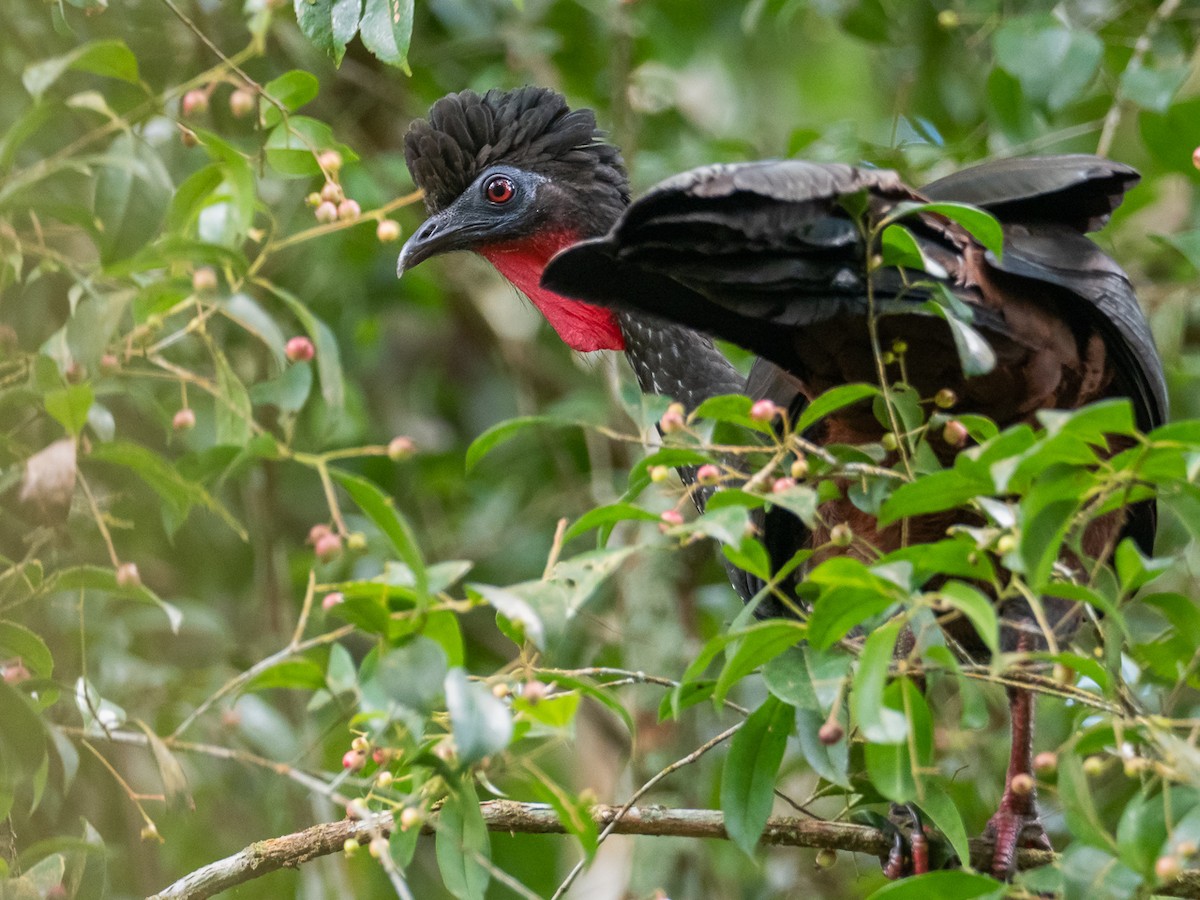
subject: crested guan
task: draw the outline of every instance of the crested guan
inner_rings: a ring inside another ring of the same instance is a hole
[[[1130,397],[1139,427],[1149,430],[1166,420],[1167,402],[1161,363],[1126,274],[1084,235],[1104,223],[1139,176],[1126,166],[1083,155],[1002,160],[967,169],[915,192],[890,171],[789,161],[708,166],[666,180],[632,204],[618,150],[602,141],[590,110],[570,110],[560,95],[546,89],[524,89],[445,96],[406,135],[406,161],[432,215],[401,250],[399,272],[441,252],[469,249],[485,257],[536,305],[567,344],[578,350],[624,349],[643,390],[666,394],[691,407],[712,395],[744,391],[794,410],[839,384],[878,380],[867,324],[870,301],[883,339],[907,343],[906,377],[924,398],[948,388],[956,412],[984,414],[1002,427],[1032,420],[1038,410],[1076,408],[1099,398]],[[958,201],[989,209],[1004,226],[1004,253],[998,258],[954,222],[930,212],[904,220],[927,262],[922,273],[877,268],[867,283],[867,248],[850,197],[876,222],[907,202]],[[1032,753],[1032,693],[1011,687],[1012,751],[1002,800],[986,831],[994,840],[993,872],[1009,875],[1019,845],[1049,847],[1030,784]],[[863,543],[886,553],[901,544],[898,527],[880,528],[843,498],[823,503],[818,527],[811,534],[785,513],[758,523],[775,564],[805,545],[830,552],[830,530],[850,520]],[[948,326],[916,309],[930,294],[933,280],[968,307],[996,357],[990,373],[964,377]],[[1099,519],[1085,535],[1084,550],[1095,557],[1122,531],[1150,550],[1155,524],[1153,504],[1141,503],[1126,514]],[[885,431],[863,403],[828,416],[813,437],[819,442],[879,442]],[[1001,607],[1003,650],[1030,650],[1046,646],[1031,609],[1023,599]],[[761,357],[745,382],[700,331],[738,343]],[[1064,639],[1073,632],[1079,613],[1067,602],[1044,598],[1048,624]],[[909,542],[937,540],[952,521],[911,522]],[[747,600],[759,586],[745,573],[730,572],[739,593]]]

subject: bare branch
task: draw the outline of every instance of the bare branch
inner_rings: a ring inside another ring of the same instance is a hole
[[[394,825],[391,815],[384,813],[364,821],[352,820],[321,824],[297,833],[257,842],[236,854],[191,873],[147,900],[201,900],[279,869],[297,866],[318,857],[342,851],[348,838],[365,843],[378,834],[389,835]],[[672,809],[652,805],[628,808],[602,804],[590,810],[597,825],[619,834],[727,839],[722,812],[710,810]],[[769,819],[761,841],[763,845],[831,849],[877,856],[890,850],[892,838],[880,830],[860,825],[777,815]],[[480,809],[489,831],[531,834],[563,834],[567,831],[550,805],[500,800],[483,802]],[[1200,899],[1200,870],[1188,872],[1157,894]],[[1018,868],[1033,868],[1055,862],[1057,855],[1046,851],[1020,850]],[[971,842],[972,864],[985,870],[990,856],[990,843],[978,838]],[[436,814],[421,827],[424,835],[436,831]]]

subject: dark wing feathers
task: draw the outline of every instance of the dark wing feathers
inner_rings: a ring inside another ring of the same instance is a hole
[[[1102,227],[1130,189],[1140,180],[1140,175],[1132,168],[1103,158],[1082,154],[1042,157],[1023,157],[991,161],[954,173],[925,186],[919,192],[931,200],[962,202],[986,208],[1004,222],[1041,222],[1062,224],[1084,233]]]

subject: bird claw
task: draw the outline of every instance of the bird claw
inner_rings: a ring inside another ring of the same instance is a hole
[[[983,837],[991,842],[993,848],[991,872],[996,877],[1007,881],[1014,875],[1017,850],[1021,848],[1052,850],[1052,846],[1036,810],[1026,812],[1001,807],[990,819],[984,831]]]
[[[911,804],[893,804],[888,823],[894,841],[886,858],[882,859],[884,876],[891,880],[897,880],[905,876],[925,874],[930,871],[929,860],[929,843],[919,811]],[[894,820],[898,818],[907,819],[908,833]]]

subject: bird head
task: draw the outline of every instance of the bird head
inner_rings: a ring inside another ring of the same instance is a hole
[[[398,276],[431,256],[462,249],[483,255],[537,306],[566,344],[577,350],[624,349],[624,338],[611,311],[557,295],[540,286],[541,271],[557,252],[581,240],[606,233],[629,202],[628,181],[618,149],[602,141],[592,110],[571,110],[562,95],[545,88],[525,87],[510,91],[491,90],[482,96],[471,91],[451,94],[434,103],[427,119],[414,121],[405,138],[405,157],[415,183],[423,191],[429,218],[404,245],[398,261]]]

